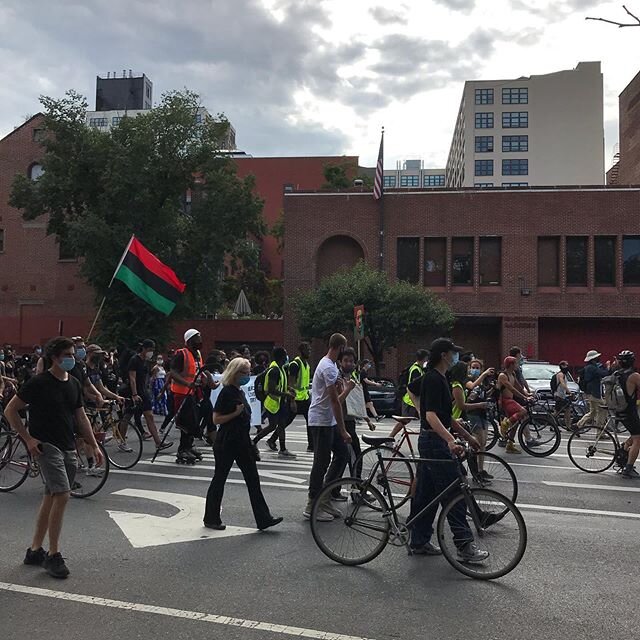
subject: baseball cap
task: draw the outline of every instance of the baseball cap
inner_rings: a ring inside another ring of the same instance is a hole
[[[105,354],[106,352],[99,345],[95,344],[90,344],[92,345],[87,346],[86,350],[87,354],[94,353],[100,353]]]
[[[184,342],[186,343],[190,340],[195,336],[200,334],[201,333],[197,330],[192,328],[192,329],[187,330],[184,335]]]
[[[432,342],[429,351],[434,357],[444,352],[453,351],[457,352],[461,352],[464,350],[463,347],[456,345],[451,339],[447,338],[438,338]]]

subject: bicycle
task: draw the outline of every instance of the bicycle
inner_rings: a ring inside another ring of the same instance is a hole
[[[127,418],[126,412],[120,410],[116,401],[108,401],[105,407],[98,409],[88,409],[87,414],[96,438],[100,436],[105,450],[111,464],[119,469],[130,469],[137,464],[143,453],[143,439],[142,434],[133,420]],[[125,402],[125,407],[133,408],[133,403],[128,398]]]
[[[609,410],[607,420],[602,427],[585,427],[572,434],[568,441],[568,456],[572,463],[579,469],[588,473],[601,473],[616,465],[618,474],[623,470],[628,458],[628,452],[625,446],[629,439],[621,442],[619,434],[618,424],[620,420],[614,411]]]
[[[31,455],[22,437],[16,432],[10,429],[4,418],[0,424],[0,492],[10,492],[22,485],[28,477],[36,477],[41,476],[39,464]],[[75,478],[71,488],[71,495],[76,498],[87,498],[98,492],[104,485],[109,474],[109,459],[101,443],[97,443],[102,451],[104,458],[103,466],[96,469],[95,465],[90,468],[84,449],[84,443],[78,438],[76,444],[77,469]]]
[[[401,439],[392,446],[370,447],[362,451],[353,468],[359,470],[360,476],[368,477],[377,462],[377,449],[382,449],[392,460],[385,464],[385,476],[384,481],[392,487],[397,508],[402,507],[412,496],[414,481],[414,473],[411,459],[417,457],[410,436],[419,435],[419,431],[411,430],[407,427],[414,418],[401,416],[392,416],[397,422],[396,427],[401,426]],[[476,452],[469,448],[467,463],[474,484],[483,487],[491,486],[515,503],[518,495],[518,486],[516,476],[509,464],[497,455],[486,452]],[[409,448],[410,458],[400,451],[405,444]],[[384,479],[375,477],[378,482]],[[467,430],[472,431],[469,425]]]
[[[405,546],[411,555],[409,530],[427,510],[438,504],[445,495],[450,494],[450,498],[441,510],[437,525],[437,538],[445,558],[455,569],[467,576],[477,579],[494,579],[504,576],[517,566],[525,553],[527,542],[527,532],[524,520],[518,508],[502,494],[485,488],[470,488],[459,458],[448,460],[431,460],[424,458],[411,458],[411,463],[424,463],[455,464],[458,477],[423,509],[408,521],[401,522],[391,488],[383,481],[386,476],[384,463],[394,459],[384,457],[381,448],[390,443],[391,438],[362,435],[363,442],[377,448],[378,462],[367,479],[341,478],[325,486],[315,500],[311,514],[311,529],[314,540],[323,553],[332,560],[345,565],[360,565],[375,559],[388,545]],[[490,554],[482,563],[472,563],[458,556],[460,546],[471,541],[469,535],[480,542]],[[331,503],[333,507],[341,512],[341,516],[331,521],[317,518],[324,504],[343,489],[350,498],[345,502]],[[379,473],[386,498],[373,483]],[[460,504],[464,503],[465,516],[464,523],[459,520]],[[447,520],[457,524],[452,530],[446,526]]]

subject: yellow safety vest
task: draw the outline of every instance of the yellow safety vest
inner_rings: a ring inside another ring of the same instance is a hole
[[[287,392],[287,378],[283,368],[279,367],[275,361],[270,364],[265,377],[265,387],[269,389],[269,376],[271,369],[276,368],[279,372],[279,381],[276,390],[282,393]],[[263,405],[267,411],[272,414],[276,414],[279,410],[281,405],[282,396],[275,396],[268,393]]]
[[[411,383],[412,379],[412,373],[417,370],[422,376],[423,372],[423,367],[415,362],[410,368],[408,374],[408,382],[407,387]],[[403,402],[407,405],[411,407],[415,407],[409,395],[408,389],[403,398]]]
[[[456,405],[454,400],[452,411],[452,418],[456,420],[460,419],[463,415],[463,411]],[[451,384],[452,389],[456,387],[461,388],[463,392],[463,396],[466,400],[466,391],[461,383],[456,381]]]
[[[298,364],[298,376],[295,385],[296,395],[295,397],[296,401],[305,401],[309,399],[310,369],[309,364],[304,362],[301,357],[297,357],[292,361]]]

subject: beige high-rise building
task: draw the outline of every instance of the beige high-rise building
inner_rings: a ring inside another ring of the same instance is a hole
[[[604,164],[603,81],[600,62],[580,62],[575,69],[508,80],[466,81],[446,167],[446,186],[451,187],[480,187],[564,185],[601,185],[605,183]]]

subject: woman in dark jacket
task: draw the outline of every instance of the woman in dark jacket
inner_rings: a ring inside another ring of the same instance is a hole
[[[239,357],[232,360],[227,367],[222,378],[223,387],[213,409],[213,422],[219,426],[213,447],[215,459],[215,472],[207,494],[204,518],[204,527],[223,531],[227,527],[221,522],[220,511],[224,490],[224,486],[232,465],[236,462],[242,473],[247,487],[257,527],[263,530],[278,524],[282,521],[282,517],[274,518],[271,514],[261,491],[255,456],[255,449],[249,436],[251,412],[250,406],[241,387],[249,381],[251,366],[248,360]]]

